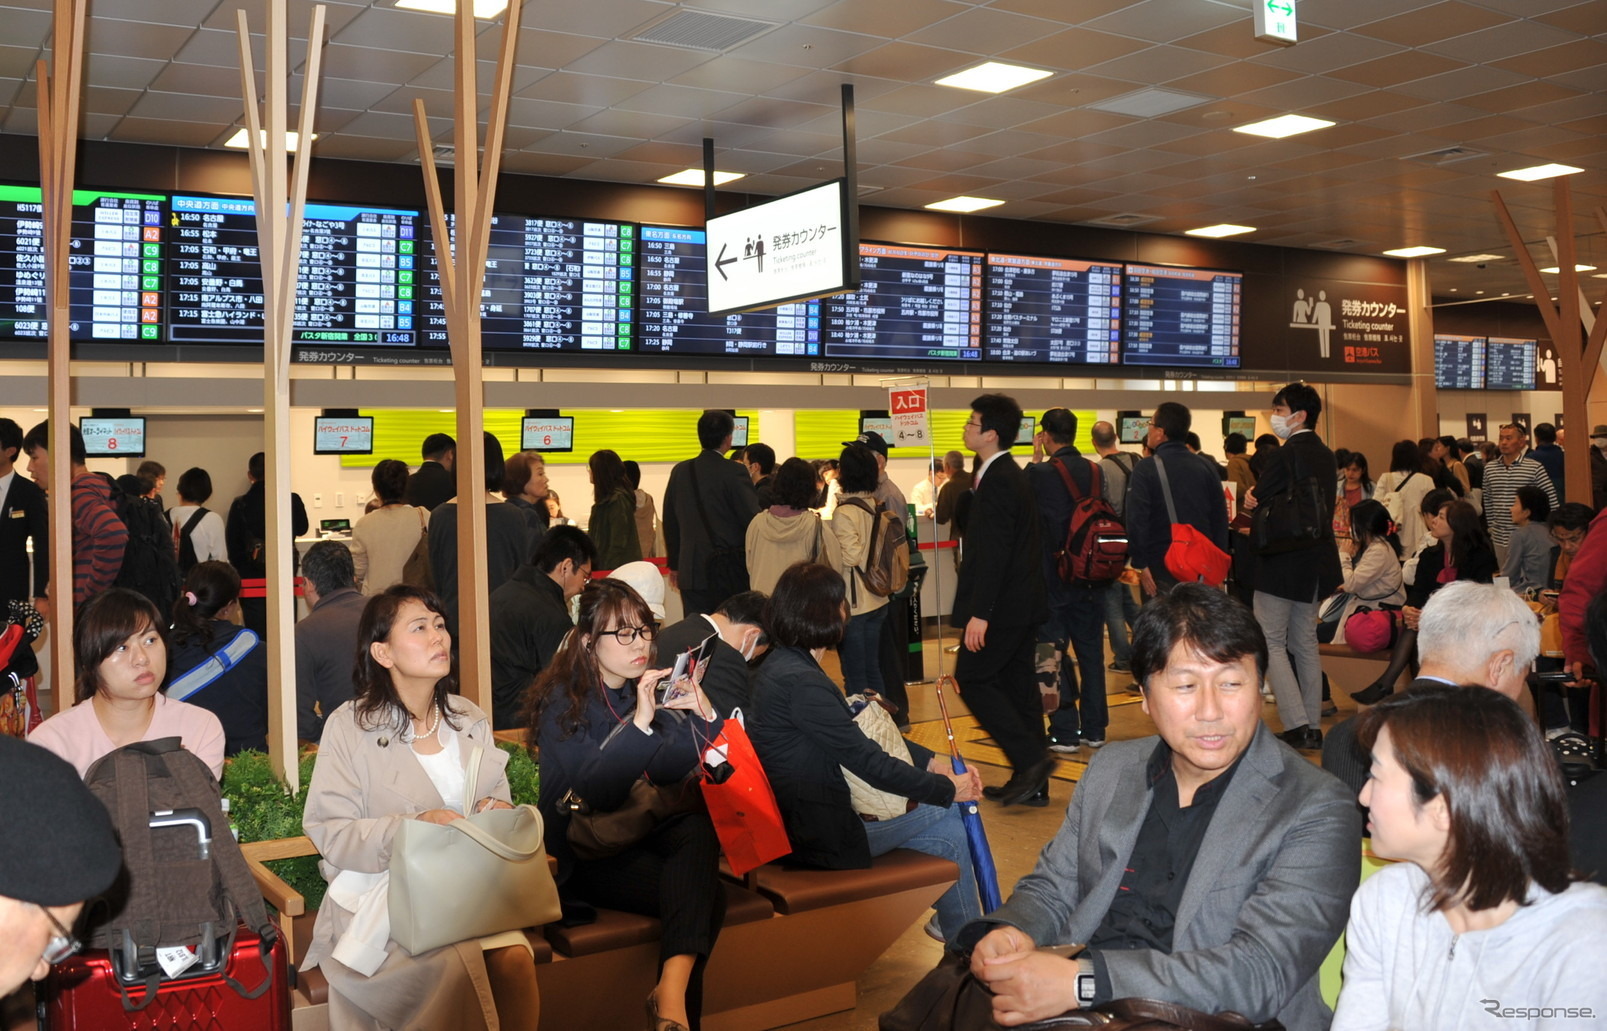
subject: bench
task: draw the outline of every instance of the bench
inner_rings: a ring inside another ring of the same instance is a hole
[[[859,977],[953,884],[959,873],[953,862],[911,851],[895,849],[864,870],[829,871],[794,869],[771,864],[738,879],[723,870],[727,909],[724,927],[705,974],[703,1027],[708,1031],[757,1031],[854,1008]],[[644,1022],[643,1003],[656,978],[659,920],[604,908],[595,923],[576,927],[550,926],[525,931],[534,951],[541,1002],[541,1031],[640,1026]],[[265,899],[279,911],[292,967],[304,959],[316,914],[306,912],[304,899],[263,864],[269,860],[317,854],[309,839],[302,837],[241,845]],[[327,983],[318,969],[298,974],[291,992],[294,1031],[322,1031],[327,1028]]]
[[[1393,654],[1392,650],[1373,652],[1360,652],[1345,644],[1319,644],[1319,653],[1323,670],[1327,673],[1333,686],[1348,693],[1361,690],[1377,679],[1381,672],[1380,664],[1387,664]]]

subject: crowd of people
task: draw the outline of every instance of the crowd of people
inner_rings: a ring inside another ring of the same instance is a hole
[[[1494,1005],[1560,1028],[1607,1013],[1607,984],[1592,975],[1606,940],[1607,784],[1567,761],[1589,737],[1591,676],[1607,659],[1607,538],[1588,505],[1562,503],[1553,428],[1503,425],[1493,454],[1456,439],[1401,440],[1376,482],[1363,455],[1322,442],[1320,394],[1296,382],[1271,397],[1271,435],[1227,435],[1225,465],[1202,451],[1186,405],[1158,404],[1139,453],[1123,451],[1110,422],[1089,426],[1092,454],[1079,451],[1077,414],[1051,407],[1023,442],[1021,406],[996,392],[973,399],[958,450],[931,464],[906,497],[887,475],[888,442],[865,431],[829,461],[810,462],[755,443],[731,453],[732,416],[708,410],[697,421],[700,453],[674,466],[659,509],[633,463],[606,449],[587,460],[594,498],[585,530],[561,516],[539,453],[505,455],[489,433],[472,459],[483,462],[490,585],[491,712],[457,693],[456,442],[440,433],[423,442],[421,467],[383,460],[373,469],[373,501],[348,541],[319,540],[299,558],[307,615],[295,626],[297,737],[319,746],[304,819],[330,885],[306,961],[329,979],[332,1027],[497,1027],[535,1012],[535,974],[522,945],[499,937],[410,954],[365,919],[402,820],[449,822],[511,801],[493,729],[521,729],[541,765],[540,807],[566,922],[587,922],[599,906],[655,916],[664,925],[646,1018],[653,1031],[700,1027],[704,972],[725,918],[717,834],[698,806],[673,804],[642,838],[604,855],[576,846],[571,821],[618,808],[645,784],[669,797],[696,796],[708,749],[738,710],[777,797],[796,865],[858,868],[896,847],[951,859],[960,875],[936,902],[925,932],[968,959],[1005,1027],[1136,996],[1298,1028],[1455,1026]],[[29,735],[79,774],[123,744],[174,736],[219,774],[226,757],[267,742],[265,634],[241,582],[263,575],[263,456],[247,462],[251,487],[223,516],[207,510],[212,480],[199,468],[179,477],[180,505],[164,515],[176,583],[164,605],[120,578],[121,552],[142,547],[122,511],[159,493],[166,471],[153,462],[121,486],[89,470],[73,430],[74,704]],[[908,738],[890,749],[857,726],[855,704],[884,705],[906,732],[911,718],[893,633],[911,587],[886,589],[884,532],[908,548],[912,512],[958,544],[953,608],[959,693],[1011,769],[996,787]],[[102,890],[115,844],[42,749],[0,741],[0,768],[25,769],[74,810],[42,844],[76,859],[0,856],[0,994],[71,950],[78,904]],[[983,912],[958,803],[1047,806],[1057,762],[1075,752],[1089,760],[1058,831],[1000,909]],[[1384,635],[1385,673],[1355,695],[1363,714],[1321,731],[1332,710],[1318,642],[1323,611],[1337,612],[1336,644]],[[0,421],[0,504],[42,522],[46,495],[10,468],[22,451],[43,471],[48,430]],[[1107,673],[1129,676],[1155,735],[1108,744]],[[1124,532],[1126,571],[1092,573],[1075,530],[1093,513]],[[1317,967],[1346,930],[1345,986],[1332,1015],[1319,994]],[[891,814],[859,812],[847,774],[904,803]],[[8,596],[49,608],[49,579],[6,577]],[[670,683],[675,657],[707,643],[709,657],[694,680]],[[1391,866],[1357,886],[1363,833]],[[1541,620],[1554,612],[1562,657],[1540,656]],[[666,622],[666,589],[678,592],[685,618]],[[1039,947],[1082,942],[1078,955]]]

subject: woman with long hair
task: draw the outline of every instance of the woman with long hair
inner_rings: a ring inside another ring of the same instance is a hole
[[[1600,975],[1607,946],[1607,887],[1573,880],[1568,853],[1569,812],[1559,766],[1535,724],[1513,701],[1483,686],[1427,685],[1386,701],[1358,718],[1358,744],[1372,756],[1369,778],[1360,795],[1375,855],[1399,861],[1368,878],[1352,900],[1342,986],[1332,1026],[1334,1030],[1495,1026],[1586,1027],[1607,1011],[1607,980]]]
[[[1409,559],[1429,543],[1423,521],[1415,516],[1421,509],[1422,499],[1435,488],[1434,478],[1431,472],[1425,470],[1423,457],[1417,444],[1410,440],[1400,440],[1393,446],[1389,471],[1377,479],[1372,497],[1382,502],[1391,510],[1401,514],[1398,524],[1399,539],[1403,552]],[[1391,502],[1394,494],[1400,494],[1398,503]]]
[[[226,757],[247,749],[266,751],[268,723],[267,653],[256,633],[239,625],[240,576],[228,562],[204,561],[192,568],[185,577],[179,598],[174,603],[170,635],[172,679],[167,692],[169,697],[210,710],[224,727]]]
[[[206,762],[216,776],[221,776],[224,754],[224,731],[216,716],[200,707],[169,699],[161,692],[169,665],[165,624],[154,604],[138,592],[114,587],[88,599],[76,614],[73,639],[75,704],[40,724],[27,738],[69,761],[83,776],[100,757],[124,745],[177,736],[184,747]]]
[[[613,569],[642,559],[640,540],[635,523],[635,494],[628,481],[622,460],[615,451],[604,449],[593,453],[587,461],[594,497],[587,529],[598,551],[599,569]]]
[[[1339,589],[1352,595],[1341,615],[1334,643],[1344,644],[1344,623],[1362,604],[1374,609],[1398,609],[1405,601],[1399,546],[1391,536],[1392,525],[1387,511],[1378,501],[1364,500],[1350,510],[1350,538],[1340,542],[1340,557],[1344,578]]]
[[[578,622],[551,664],[543,670],[529,694],[528,744],[539,750],[541,763],[540,808],[544,819],[547,851],[557,862],[557,882],[567,907],[603,906],[656,917],[662,921],[656,986],[646,1002],[653,1031],[695,1031],[700,1021],[703,971],[723,921],[724,901],[718,874],[719,843],[706,812],[679,812],[657,823],[646,837],[613,856],[578,858],[567,837],[572,814],[580,810],[611,813],[624,805],[639,780],[694,796],[701,790],[694,781],[705,751],[724,724],[696,682],[671,685],[661,698],[659,689],[671,669],[650,667],[657,626],[647,603],[623,581],[606,579],[589,582],[580,595]]]
[[[356,579],[364,595],[373,596],[401,581],[407,560],[412,555],[425,531],[428,514],[423,508],[410,505],[405,500],[409,471],[407,463],[394,459],[384,459],[377,464],[370,475],[374,498],[379,506],[363,515],[353,527],[350,547]]]
[[[1374,484],[1370,476],[1366,456],[1360,452],[1345,450],[1343,454],[1343,461],[1339,461],[1340,455],[1336,451],[1336,460],[1340,474],[1336,486],[1336,500],[1333,518],[1334,533],[1343,553],[1344,542],[1351,537],[1351,512],[1359,503],[1373,498]]]
[[[510,807],[505,754],[496,747],[487,715],[456,692],[456,676],[442,604],[435,594],[398,584],[367,601],[358,629],[354,698],[338,707],[326,720],[304,810],[304,829],[322,857],[321,870],[331,889],[320,909],[303,969],[320,968],[329,982],[329,1022],[335,1028],[471,1028],[533,1026],[539,1011],[533,963],[522,933],[460,942],[412,956],[392,939],[375,941],[371,927],[353,919],[366,896],[382,889],[397,828],[407,819],[446,824],[484,809]],[[470,762],[479,748],[475,802],[465,800]]]

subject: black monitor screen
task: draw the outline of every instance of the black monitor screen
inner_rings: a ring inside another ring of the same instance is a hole
[[[144,457],[146,453],[145,437],[146,419],[137,415],[116,417],[86,417],[80,420],[79,427],[85,446],[86,455],[90,457],[124,457],[133,458]]]
[[[1242,274],[1230,272],[1153,266],[1127,265],[1123,298],[1123,364],[1186,367],[1239,367],[1241,359],[1239,335]]]
[[[373,416],[320,416],[315,418],[314,453],[322,455],[365,455],[373,453]]]
[[[985,355],[988,360],[1082,364],[1115,364],[1119,359],[1122,270],[1120,263],[1016,255],[988,254],[986,270],[987,289]]]
[[[1536,360],[1537,342],[1533,340],[1491,337],[1486,352],[1486,384],[1489,389],[1518,390],[1534,390],[1536,386]]]
[[[734,416],[734,423],[731,448],[745,448],[749,441],[749,416]]]
[[[574,416],[526,416],[521,422],[521,449],[549,453],[564,453],[573,451]]]
[[[897,360],[979,360],[983,259],[980,252],[861,243],[860,248],[861,288],[857,292],[832,296],[822,301],[825,329],[824,353],[828,356]]]
[[[1118,434],[1120,442],[1131,444],[1143,443],[1147,440],[1150,416],[1121,416],[1119,422]]]
[[[1484,389],[1486,380],[1486,340],[1482,337],[1437,334],[1434,339],[1435,386],[1441,389]]]

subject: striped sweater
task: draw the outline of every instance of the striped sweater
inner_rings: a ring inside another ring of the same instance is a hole
[[[1512,531],[1510,508],[1520,487],[1530,484],[1540,487],[1554,509],[1559,502],[1556,490],[1544,468],[1538,461],[1525,455],[1509,465],[1500,459],[1485,464],[1483,472],[1483,507],[1492,541],[1503,548],[1509,543]]]
[[[112,586],[121,568],[128,535],[126,527],[113,506],[111,484],[99,474],[84,472],[73,477],[72,488],[73,603],[77,605]]]

